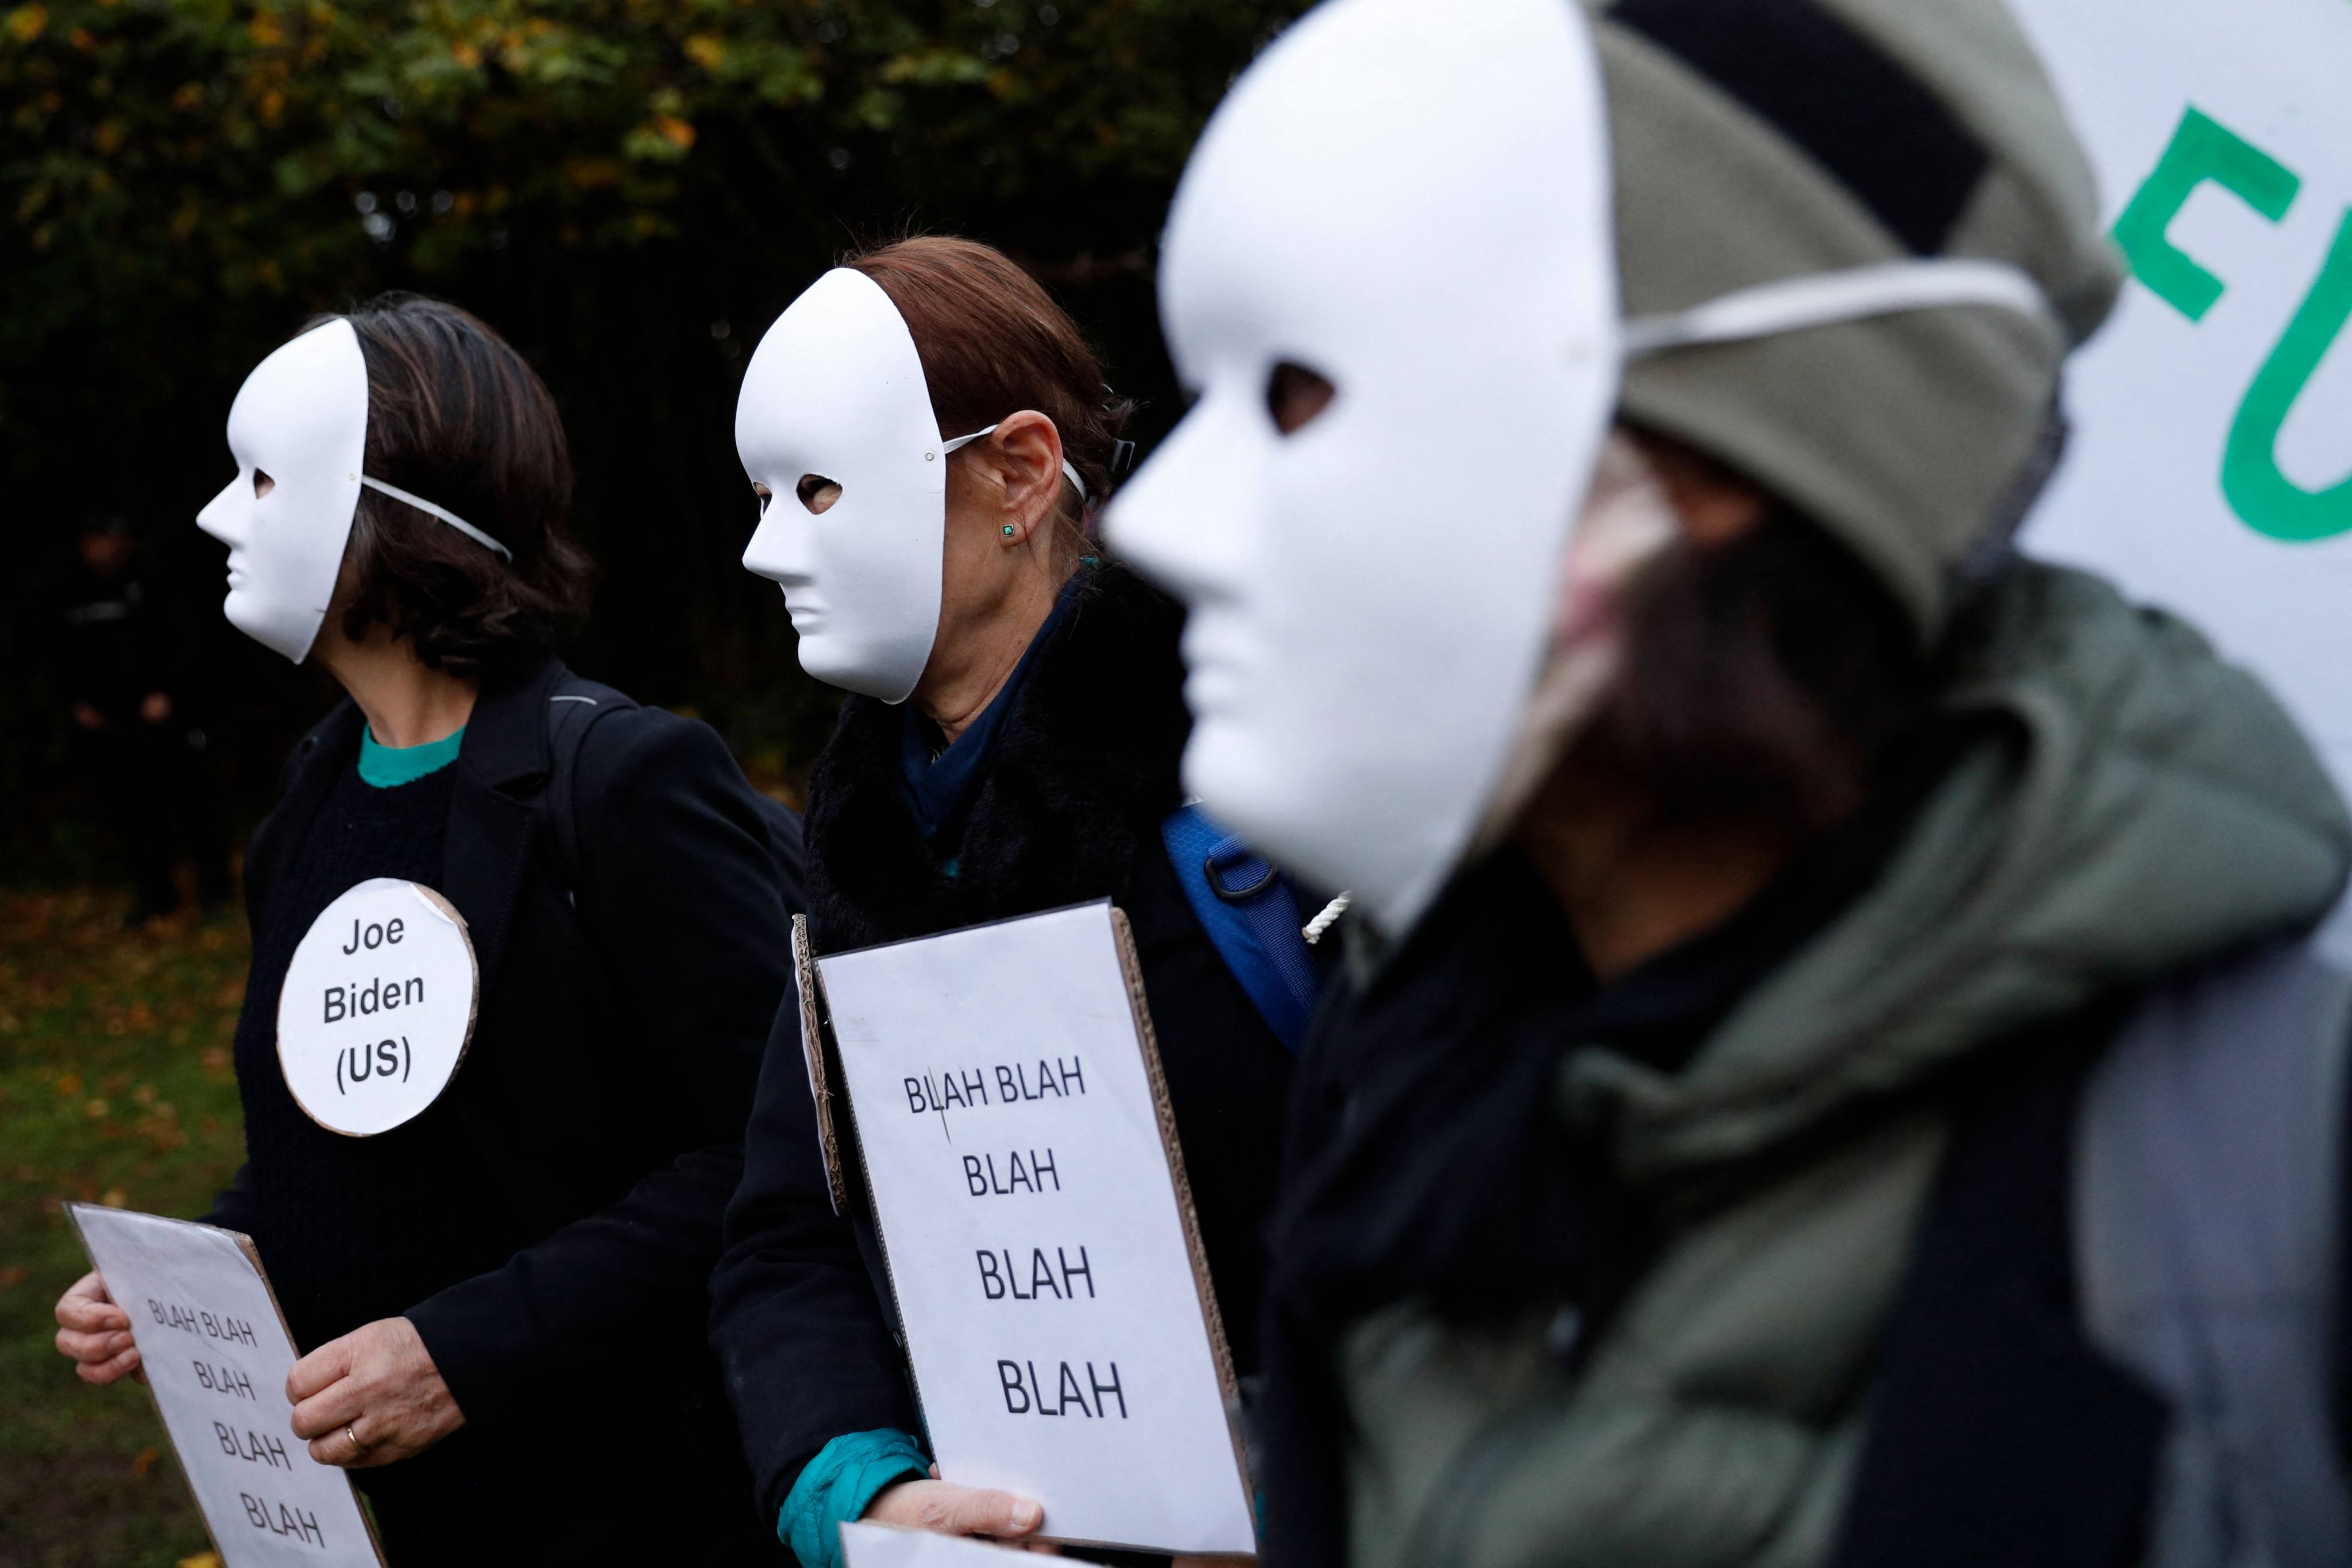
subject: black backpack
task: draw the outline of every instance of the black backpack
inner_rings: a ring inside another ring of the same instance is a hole
[[[568,883],[577,885],[578,839],[574,790],[579,754],[591,728],[612,713],[641,706],[632,699],[609,686],[583,679],[567,670],[550,695],[547,720],[552,763],[543,805]],[[799,813],[763,793],[752,790],[775,863],[787,908],[798,911],[803,906],[804,853],[803,822]]]

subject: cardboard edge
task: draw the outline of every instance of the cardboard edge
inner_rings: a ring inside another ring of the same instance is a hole
[[[146,1394],[174,1461],[181,1470],[184,1486],[195,1504],[215,1553],[225,1564],[230,1561],[189,1478],[189,1471],[152,1384],[142,1377],[139,1384]],[[207,1226],[229,1236],[258,1279],[290,1346],[294,1348],[298,1361],[302,1353],[287,1321],[280,1302],[261,1260],[257,1247],[249,1236],[220,1226]],[[354,1509],[366,1531],[371,1550],[380,1568],[389,1568],[375,1522],[347,1470],[341,1473],[347,1487],[351,1489]],[[80,1210],[99,1206],[75,1201],[64,1206],[93,1272],[101,1272],[81,1225]],[[204,1224],[200,1221],[174,1221],[183,1224]],[[172,1216],[158,1216],[150,1217],[168,1219]],[[144,1213],[126,1210],[114,1212]]]
[[[1117,906],[1107,906],[1114,946],[1128,994],[1138,1043],[1150,1089],[1159,1128],[1222,1394],[1244,1511],[1255,1520],[1255,1485],[1239,1422],[1239,1387],[1231,1349],[1213,1289],[1197,1212],[1181,1149],[1172,1101],[1158,1048],[1138,952],[1128,917]]]
[[[792,918],[792,943],[805,1062],[812,1089],[822,1159],[824,1165],[829,1196],[835,1215],[846,1218],[850,1213],[850,1202],[835,1113],[835,1099],[824,1046],[824,1027],[817,1002],[819,981],[806,915],[795,913]]]

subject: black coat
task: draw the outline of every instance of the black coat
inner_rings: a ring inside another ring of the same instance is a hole
[[[385,1503],[395,1561],[751,1562],[778,1553],[742,1502],[747,1480],[702,1330],[723,1209],[741,1171],[740,1142],[765,1036],[789,977],[789,889],[761,806],[715,731],[655,708],[613,711],[586,732],[572,780],[578,866],[570,869],[548,818],[550,694],[568,672],[551,661],[480,695],[452,768],[441,890],[466,918],[480,967],[480,1009],[470,1049],[450,1089],[470,1155],[488,1179],[478,1203],[512,1247],[505,1267],[447,1282],[406,1310],[468,1422],[457,1435],[417,1458],[357,1476]],[[346,701],[298,744],[281,802],[255,835],[246,864],[253,927],[265,930],[272,893],[336,780],[353,765],[363,721]],[[256,1184],[256,1157],[210,1216],[233,1229],[267,1226],[269,1194]],[[433,1533],[404,1554],[392,1523],[402,1501]]]
[[[1130,574],[1114,566],[1082,585],[1031,668],[972,806],[954,878],[946,877],[921,838],[901,791],[903,715],[899,709],[853,696],[811,782],[807,847],[811,930],[824,953],[1109,897],[1130,920],[1221,1312],[1240,1368],[1250,1370],[1264,1266],[1258,1231],[1273,1197],[1291,1058],[1230,973],[1192,913],[1160,840],[1160,823],[1182,803],[1177,771],[1190,723],[1181,700],[1181,611]],[[778,1019],[749,1136],[744,1183],[728,1214],[726,1252],[714,1282],[713,1342],[721,1354],[766,1518],[773,1520],[803,1467],[833,1436],[883,1427],[919,1430],[900,1360],[860,1248],[873,1243],[829,1212],[795,1015]]]

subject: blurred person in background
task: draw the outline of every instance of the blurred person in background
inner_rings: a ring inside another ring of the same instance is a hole
[[[400,294],[315,323],[265,360],[241,389],[228,425],[239,472],[198,520],[229,548],[228,618],[289,659],[316,658],[348,697],[295,747],[278,805],[253,837],[246,877],[255,955],[234,1045],[248,1158],[206,1220],[253,1237],[302,1356],[288,1380],[295,1432],[317,1460],[353,1470],[395,1564],[756,1563],[779,1554],[741,1501],[749,1483],[702,1324],[763,1041],[786,986],[797,821],[752,792],[713,731],[573,676],[551,649],[585,606],[589,563],[568,531],[573,475],[556,405],[537,375],[496,332],[455,306]],[[382,877],[435,889],[464,918],[478,977],[465,1055],[426,1108],[385,1131],[355,1137],[312,1119],[280,1069],[279,996],[297,944],[346,889]],[[125,1316],[93,1273],[58,1302],[58,1344],[88,1383],[115,1382],[139,1363]]]
[[[852,692],[809,785],[807,860],[812,940],[825,954],[1109,897],[1129,914],[1221,1318],[1241,1374],[1255,1372],[1255,1325],[1265,1259],[1257,1236],[1273,1195],[1292,1048],[1322,982],[1288,883],[1187,809],[1176,773],[1186,733],[1175,605],[1098,551],[1088,521],[1118,474],[1125,415],[1076,326],[1023,268],[988,246],[935,236],[856,256],[810,288],[767,333],[750,364],[738,413],[737,443],[763,509],[745,564],[782,583],[805,669]],[[795,1007],[777,1018],[715,1289],[712,1324],[767,1520],[810,1568],[840,1563],[839,1523],[861,1518],[949,1533],[1016,1539],[1051,1526],[1036,1500],[931,1479],[907,1371],[895,1342],[868,1218],[837,1219],[828,1198]],[[1233,947],[1244,910],[1265,918],[1253,963]]]
[[[65,610],[61,661],[78,742],[109,826],[121,842],[132,880],[133,900],[124,922],[133,928],[180,906],[173,852],[184,847],[194,857],[198,900],[207,914],[232,896],[228,849],[206,732],[196,718],[197,641],[180,605],[142,570],[139,542],[124,516],[110,512],[92,515],[78,530],[79,570]]]
[[[2027,42],[1996,0],[1423,4],[1331,0],[1252,67],[1202,138],[1172,211],[1160,282],[1176,363],[1201,398],[1112,510],[1110,542],[1188,601],[1189,784],[1268,852],[1357,892],[1349,981],[1304,1052],[1269,1254],[1264,1484],[1268,1561],[1319,1565],[2307,1565],[2351,1562],[2340,1407],[2343,1141],[2352,987],[2308,942],[2345,887],[2352,825],[2312,749],[2269,693],[2180,622],[2007,546],[2050,466],[2061,365],[2105,315],[2120,280],[2081,152]]]

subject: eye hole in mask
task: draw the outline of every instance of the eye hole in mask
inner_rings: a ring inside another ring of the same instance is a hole
[[[753,482],[752,487],[759,502],[761,514],[763,518],[772,499],[772,493],[768,487],[763,484]]]
[[[1336,397],[1337,389],[1328,378],[1309,368],[1289,362],[1277,363],[1269,374],[1265,394],[1267,409],[1277,429],[1286,437],[1296,433],[1321,415]]]
[[[265,472],[257,468],[254,477],[254,490],[256,499],[265,497],[275,489],[275,479]]]
[[[797,497],[805,509],[813,514],[821,514],[831,509],[841,498],[843,489],[837,482],[820,475],[809,474],[803,477],[797,486]]]

